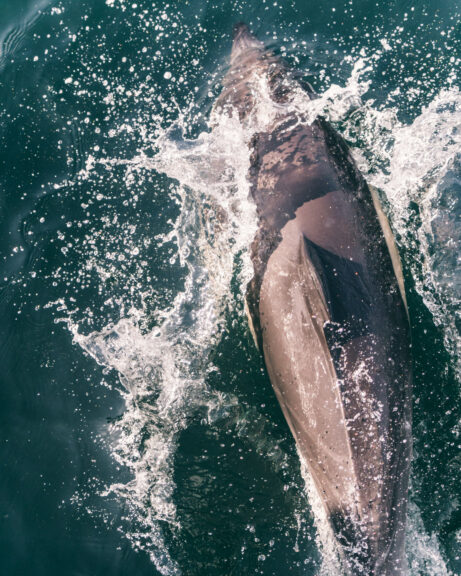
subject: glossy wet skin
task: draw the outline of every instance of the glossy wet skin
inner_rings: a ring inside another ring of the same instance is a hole
[[[369,188],[358,171],[344,142],[325,121],[318,119],[310,125],[301,123],[289,106],[266,131],[255,135],[252,142],[251,188],[259,219],[259,231],[251,249],[255,275],[248,289],[248,305],[254,330],[273,386],[302,457],[306,461],[341,547],[346,568],[355,573],[387,575],[405,574],[404,531],[411,444],[410,371],[409,332],[405,307],[389,252]],[[231,58],[231,65],[218,106],[237,112],[244,123],[251,114],[256,101],[251,85],[256,74],[266,74],[274,102],[283,103],[289,99],[289,80],[285,67],[242,25],[237,28]]]

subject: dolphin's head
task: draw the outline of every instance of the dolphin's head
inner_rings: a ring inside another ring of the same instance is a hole
[[[231,64],[234,64],[238,59],[245,58],[256,51],[258,53],[264,50],[264,44],[255,37],[251,32],[248,26],[244,22],[235,23],[233,30],[233,44],[231,54]]]
[[[233,32],[233,42],[229,68],[223,80],[223,89],[215,105],[215,109],[232,109],[237,111],[241,120],[249,116],[256,103],[254,91],[255,79],[265,76],[271,85],[272,93],[277,88],[279,80],[284,78],[285,69],[277,57],[265,48],[264,43],[257,39],[245,23],[240,22],[234,25]]]
[[[241,120],[248,116],[254,105],[254,99],[251,80],[256,72],[264,70],[266,55],[264,44],[255,37],[245,23],[240,22],[234,25],[233,32],[233,42],[229,68],[223,80],[223,89],[215,104],[215,110],[225,109],[237,111]]]

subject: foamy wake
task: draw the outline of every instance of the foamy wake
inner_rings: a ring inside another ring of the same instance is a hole
[[[170,307],[159,313],[160,321],[153,331],[143,332],[139,326],[140,311],[133,311],[118,323],[84,336],[78,324],[70,322],[75,341],[100,364],[116,371],[122,385],[126,409],[116,427],[114,457],[133,472],[130,483],[110,485],[105,493],[114,493],[125,501],[131,513],[133,529],[127,534],[135,546],[148,550],[161,574],[177,574],[180,570],[168,553],[164,534],[180,532],[173,495],[174,459],[179,436],[197,410],[215,405],[227,401],[206,388],[206,378],[212,368],[209,359],[210,351],[218,340],[226,307],[232,299],[230,286],[237,268],[241,271],[238,280],[243,290],[252,273],[248,252],[256,227],[255,209],[249,198],[247,175],[249,164],[249,132],[244,130],[237,120],[224,115],[213,119],[213,129],[189,141],[181,135],[181,121],[156,139],[157,155],[150,159],[142,153],[130,160],[105,159],[102,164],[126,164],[127,178],[136,177],[136,169],[156,170],[179,182],[180,213],[169,234],[158,240],[175,244],[177,256],[187,271],[185,285]],[[306,118],[322,113],[341,125],[345,135],[353,141],[357,126],[370,154],[366,159],[357,151],[356,156],[367,177],[384,195],[391,220],[404,248],[410,249],[410,237],[417,235],[421,246],[418,257],[412,259],[412,271],[419,291],[437,323],[444,324],[447,347],[455,356],[460,347],[453,314],[459,309],[459,263],[454,261],[459,250],[461,234],[454,221],[452,190],[446,180],[460,174],[460,134],[458,130],[461,96],[456,90],[442,91],[411,125],[400,124],[393,109],[375,110],[371,104],[363,104],[361,98],[368,86],[365,79],[368,63],[363,59],[357,62],[346,87],[332,86],[317,100],[309,101],[304,95],[290,103],[294,110],[306,107]],[[447,574],[436,539],[426,535],[415,504],[410,505],[409,554],[415,575],[423,561],[430,574]],[[325,558],[322,574],[340,573],[328,524],[308,475],[305,471],[311,504],[317,517],[318,541]],[[276,116],[277,111],[270,103],[262,81],[256,88],[261,102],[253,120],[256,125]],[[412,202],[417,202],[421,212],[421,225],[410,223]]]

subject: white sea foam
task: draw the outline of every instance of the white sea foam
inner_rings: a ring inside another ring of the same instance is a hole
[[[420,510],[414,502],[410,499],[408,513],[408,521],[406,543],[407,554],[411,568],[411,574],[415,576],[422,574],[426,574],[436,576],[450,576],[451,572],[447,569],[436,535],[427,533],[422,519]]]

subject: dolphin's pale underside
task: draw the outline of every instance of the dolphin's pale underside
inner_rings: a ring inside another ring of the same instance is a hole
[[[236,25],[230,65],[216,108],[238,116],[248,127],[256,105],[255,78],[265,78],[271,99],[279,112],[262,132],[255,133],[251,142],[251,192],[257,208],[259,229],[251,250],[255,276],[248,287],[247,298],[251,326],[280,405],[325,508],[341,552],[345,572],[368,575],[406,575],[404,537],[411,444],[411,366],[408,319],[399,257],[386,219],[375,192],[371,190],[356,167],[345,142],[325,120],[304,121],[290,102],[293,92],[302,86],[291,71],[253,36],[245,25]],[[316,98],[309,85],[302,85],[311,98]]]

